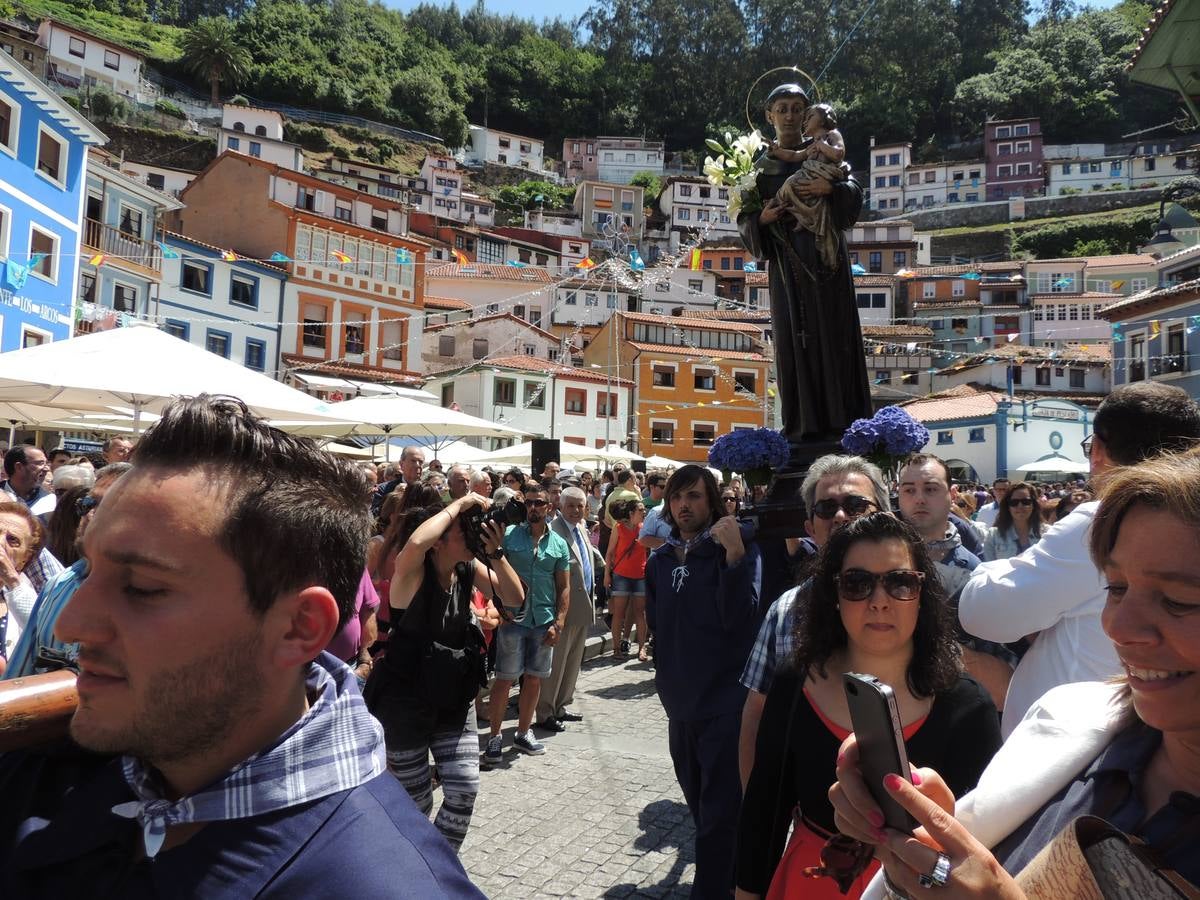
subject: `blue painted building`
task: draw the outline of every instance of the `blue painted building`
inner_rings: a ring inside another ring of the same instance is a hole
[[[161,232],[164,213],[182,208],[182,202],[120,171],[118,159],[102,150],[93,150],[90,155],[82,216],[80,290],[82,313],[81,331],[102,330],[116,323],[120,314],[146,319],[153,318],[162,274]]]
[[[157,318],[168,332],[256,371],[273,376],[279,367],[279,342],[286,270],[278,266],[242,259],[226,261],[220,248],[168,231],[163,242],[170,252],[163,258]]]
[[[88,164],[88,147],[106,143],[106,137],[8,54],[0,50],[0,255],[4,269],[0,282],[0,352],[67,338],[71,335],[80,261],[81,220]]]
[[[1112,325],[1113,387],[1145,380],[1160,381],[1182,387],[1191,397],[1200,399],[1200,278],[1194,278],[1131,297],[1110,305],[1097,315]]]

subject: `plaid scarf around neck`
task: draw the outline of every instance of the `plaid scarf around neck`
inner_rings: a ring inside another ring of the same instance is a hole
[[[316,698],[306,713],[273,746],[246,759],[218,781],[199,792],[171,801],[163,796],[160,776],[132,755],[122,758],[124,778],[139,799],[115,805],[111,811],[122,817],[136,819],[143,831],[146,856],[152,859],[162,847],[168,826],[251,818],[316,800],[363,784],[386,771],[386,755],[382,727],[367,711],[350,669],[332,655],[324,652],[308,669],[306,684],[309,696]]]

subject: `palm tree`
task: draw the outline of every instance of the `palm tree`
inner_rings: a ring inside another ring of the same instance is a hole
[[[252,61],[249,51],[237,42],[235,26],[231,20],[220,17],[210,17],[197,20],[185,34],[181,44],[185,64],[192,72],[207,79],[211,86],[211,101],[214,106],[220,103],[220,86],[222,82],[233,87],[246,78]]]

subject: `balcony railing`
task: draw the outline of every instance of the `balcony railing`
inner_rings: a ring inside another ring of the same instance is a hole
[[[82,240],[83,245],[108,257],[145,268],[157,273],[161,270],[161,254],[156,244],[121,231],[117,228],[91,219],[85,219]]]

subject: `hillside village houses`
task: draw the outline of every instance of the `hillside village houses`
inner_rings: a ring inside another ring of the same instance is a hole
[[[540,174],[544,168],[544,142],[538,139],[505,132],[478,125],[469,125],[468,143],[464,150],[463,160],[467,166],[481,166],[486,163],[527,169]]]
[[[80,214],[89,185],[90,148],[103,144],[107,138],[6,52],[0,52],[0,255],[4,260],[5,276],[0,293],[0,350],[6,351],[63,339],[71,334],[79,277],[80,247],[83,225]]]
[[[618,441],[634,451],[699,463],[718,434],[777,422],[771,398],[772,338],[768,273],[742,249],[721,189],[672,168],[657,203],[629,181],[640,171],[668,174],[662,144],[634,137],[567,138],[561,173],[577,187],[571,210],[531,209],[514,225],[498,225],[494,201],[471,188],[481,167],[547,172],[543,145],[534,139],[473,125],[470,146],[456,156],[427,152],[418,173],[340,156],[312,155],[284,139],[284,119],[274,111],[234,104],[223,107],[217,158],[198,173],[104,152],[102,135],[8,57],[0,56],[0,230],[7,266],[37,260],[21,291],[0,292],[0,343],[8,350],[148,318],[179,338],[328,399],[423,383],[447,406],[589,447]],[[929,235],[918,235],[904,211],[1030,196],[1080,184],[1080,161],[1108,187],[1195,164],[1196,141],[1188,136],[1122,145],[1047,145],[1036,119],[985,122],[983,148],[974,159],[916,162],[908,144],[871,147],[871,208],[894,218],[861,222],[846,234],[852,261],[865,270],[853,279],[874,403],[904,402],[936,432],[931,447],[982,478],[1053,451],[1075,458],[1094,406],[1112,384],[1152,377],[1179,383],[1193,392],[1192,318],[1200,315],[1200,227],[1184,207],[1172,205],[1140,254],[929,266]],[[628,248],[638,247],[648,267],[638,274],[628,268]],[[697,270],[680,254],[699,241]]]
[[[100,85],[110,89],[117,95],[134,100],[140,99],[144,56],[139,52],[60,21],[46,17],[38,26],[38,43],[46,52],[46,71],[34,73],[39,77],[69,88],[81,88],[85,91]]]
[[[304,155],[301,147],[284,139],[283,116],[276,111],[240,105],[225,104],[222,109],[222,121],[217,152],[230,151],[245,154],[297,172],[304,171]]]
[[[404,206],[249,157],[226,151],[210,164],[182,194],[186,209],[176,214],[173,230],[255,260],[268,260],[279,253],[288,272],[282,309],[281,368],[295,373],[332,371],[364,381],[410,383],[420,380],[412,367],[420,357],[427,244],[404,231]]]
[[[562,147],[561,172],[568,182],[575,183],[586,179],[617,184],[629,184],[635,175],[645,172],[661,176],[664,171],[665,161],[664,144],[659,141],[648,141],[642,138],[603,136],[594,138],[565,138]]]

